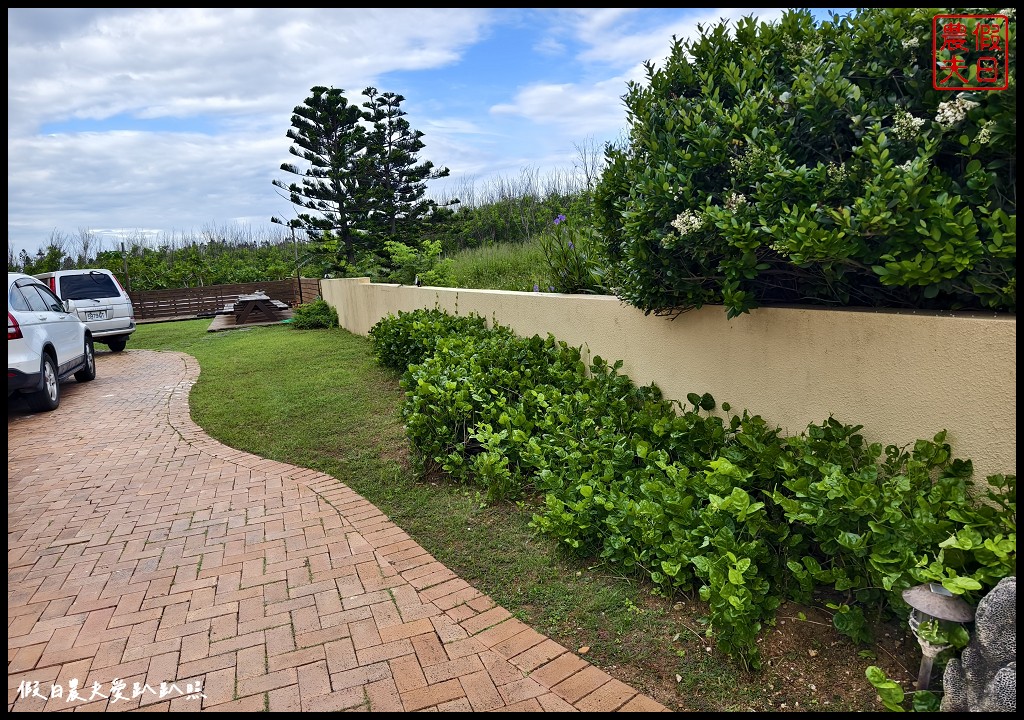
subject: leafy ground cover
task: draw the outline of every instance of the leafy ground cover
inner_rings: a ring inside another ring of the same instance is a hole
[[[875,643],[861,646],[835,632],[828,614],[820,608],[785,604],[759,641],[764,668],[750,673],[717,652],[701,631],[707,608],[697,596],[665,597],[643,582],[609,572],[604,567],[562,556],[554,542],[528,527],[533,501],[487,505],[476,491],[436,479],[417,479],[410,466],[408,445],[398,412],[402,397],[398,375],[374,362],[369,341],[340,329],[303,331],[285,327],[259,327],[207,334],[208,320],[141,325],[131,348],[182,351],[197,357],[203,370],[189,398],[194,419],[212,436],[229,445],[266,457],[330,473],[371,501],[443,563],[527,623],[621,680],[677,711],[878,711],[884,708],[864,673],[868,665],[876,665],[909,690],[916,677],[920,654],[916,641],[903,624],[874,627]]]

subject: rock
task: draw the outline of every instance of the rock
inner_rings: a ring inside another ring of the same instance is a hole
[[[944,693],[940,708],[944,712],[1016,712],[1016,580],[1015,576],[1002,579],[980,602],[975,617],[975,634],[958,659],[949,660],[943,677]]]

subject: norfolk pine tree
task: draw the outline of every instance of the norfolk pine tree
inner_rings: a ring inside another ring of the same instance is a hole
[[[367,119],[374,124],[368,134],[368,164],[367,173],[371,178],[372,209],[369,230],[383,241],[394,240],[410,245],[415,244],[422,221],[437,206],[433,200],[424,198],[427,181],[449,176],[449,168],[435,169],[433,163],[427,161],[417,164],[417,154],[425,147],[421,139],[425,133],[412,129],[401,107],[404,96],[389,92],[379,93],[375,87],[367,87],[362,94],[369,99],[364,104]]]
[[[290,202],[300,208],[296,220],[312,241],[315,254],[328,256],[323,259],[335,269],[347,269],[355,263],[360,251],[365,249],[366,239],[362,232],[368,204],[366,196],[370,181],[365,176],[366,130],[362,122],[364,114],[360,108],[349,104],[341,89],[314,86],[303,105],[294,108],[287,136],[294,144],[288,148],[290,153],[305,160],[309,165],[305,171],[290,163],[281,164],[281,170],[300,177],[301,181],[289,183],[278,179],[273,180],[273,185],[287,192]]]
[[[424,197],[428,180],[448,176],[448,168],[435,169],[431,162],[417,163],[417,154],[424,146],[422,132],[412,130],[400,107],[405,97],[391,93],[380,93],[370,86],[362,92],[368,99],[360,109],[348,103],[343,90],[314,87],[303,105],[295,108],[288,136],[294,143],[288,151],[310,163],[305,172],[286,162],[280,169],[303,178],[299,184],[274,180],[272,184],[288,192],[289,200],[301,209],[295,221],[315,243],[315,251],[337,270],[352,271],[372,253],[382,260],[387,256],[385,243],[395,239],[415,247],[422,223],[437,203]]]

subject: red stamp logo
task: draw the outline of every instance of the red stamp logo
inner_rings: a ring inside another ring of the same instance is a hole
[[[1003,14],[983,15],[943,15],[934,15],[932,36],[933,46],[933,88],[937,90],[1006,90],[1009,84],[1008,63],[1009,18]]]

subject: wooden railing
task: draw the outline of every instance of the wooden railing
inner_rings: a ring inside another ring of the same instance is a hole
[[[129,292],[137,322],[173,318],[211,317],[222,311],[225,305],[234,303],[239,295],[246,295],[262,291],[271,298],[288,304],[293,307],[311,301],[320,295],[319,279],[313,278],[292,279],[264,282],[216,285],[201,287]]]

